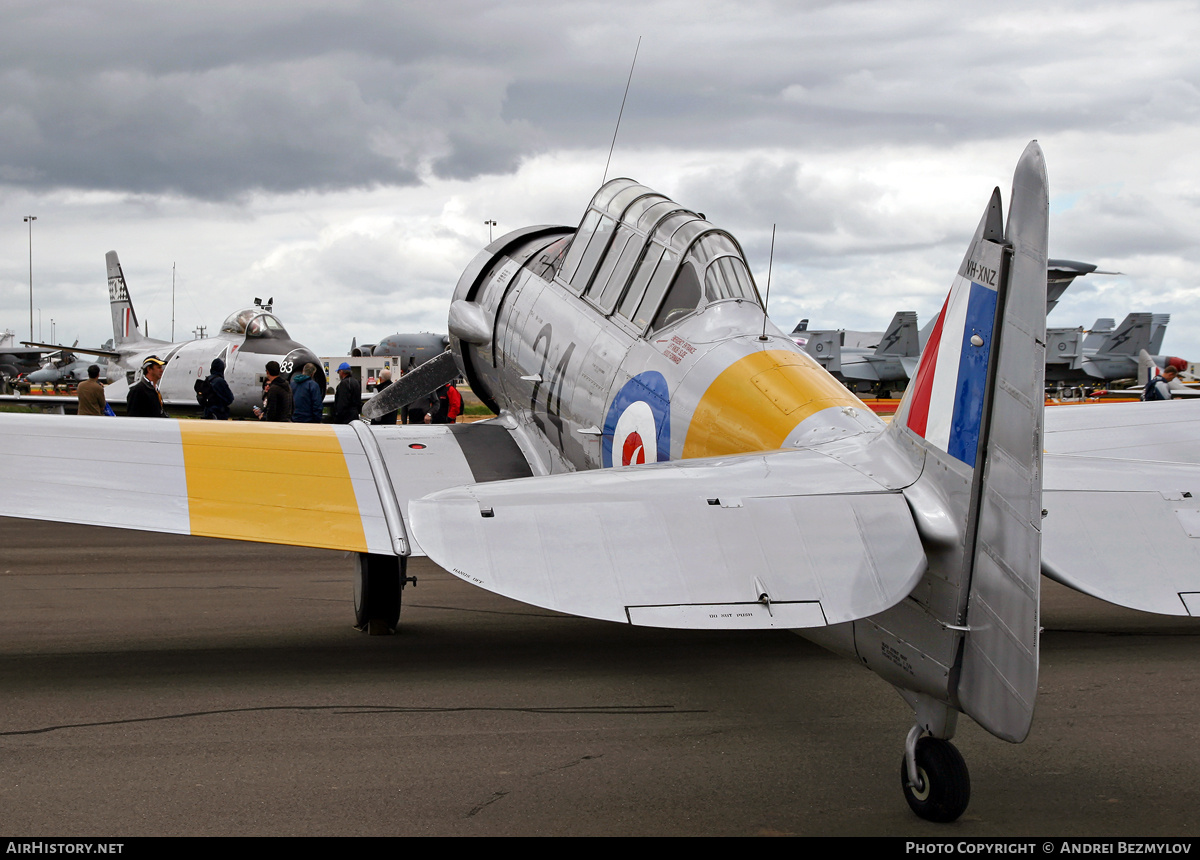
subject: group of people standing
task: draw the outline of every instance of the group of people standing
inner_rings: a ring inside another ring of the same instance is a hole
[[[324,392],[316,380],[319,368],[310,361],[289,381],[282,375],[279,363],[273,360],[266,363],[262,406],[255,406],[253,411],[260,420],[272,422],[321,423],[324,405]],[[462,410],[462,399],[454,384],[441,386],[437,392],[372,421],[377,424],[397,424],[399,413],[403,413],[403,423],[455,423]],[[167,417],[158,385],[166,363],[154,355],[143,360],[140,382],[130,387],[127,397],[127,415],[134,417]],[[226,364],[220,357],[211,362],[209,376],[195,382],[195,392],[205,420],[228,420],[234,396],[224,376]],[[361,411],[361,385],[346,361],[338,367],[339,382],[334,392],[333,423],[346,424],[359,418]],[[104,383],[100,382],[98,364],[88,367],[89,378],[78,386],[78,415],[114,415],[106,402]],[[390,370],[383,370],[378,389],[383,390],[392,384]]]

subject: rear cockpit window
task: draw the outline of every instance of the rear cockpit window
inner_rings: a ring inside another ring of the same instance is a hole
[[[562,268],[545,263],[546,277],[554,275],[606,315],[616,313],[641,334],[667,326],[712,302],[731,300],[761,302],[740,247],[732,237],[716,228],[701,216],[682,208],[669,199],[627,179],[613,179],[596,193],[576,235],[558,256]]]
[[[758,302],[758,296],[752,279],[744,262],[740,257],[724,256],[716,259],[708,266],[705,275],[705,299],[710,302],[726,299],[742,299]]]

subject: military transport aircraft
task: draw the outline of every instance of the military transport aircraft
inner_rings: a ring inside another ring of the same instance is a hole
[[[681,628],[790,628],[852,658],[892,684],[916,712],[900,764],[903,793],[917,815],[946,822],[962,814],[969,799],[969,775],[951,741],[961,712],[1004,740],[1020,742],[1030,730],[1037,687],[1041,572],[1105,599],[1151,611],[1200,615],[1196,530],[1200,519],[1199,412],[1184,402],[1076,409],[1070,425],[1043,419],[1048,188],[1041,149],[1031,142],[1018,163],[1006,222],[998,188],[991,194],[905,398],[893,422],[886,425],[767,319],[739,243],[703,217],[626,178],[606,182],[594,196],[578,227],[533,226],[496,239],[472,261],[457,284],[448,320],[452,351],[407,375],[366,404],[368,418],[459,372],[500,417],[471,425],[320,426],[0,415],[0,514],[355,551],[355,610],[368,628],[396,624],[407,557],[424,554],[466,582],[539,606],[620,623]],[[86,459],[65,459],[79,440],[90,440]],[[1147,553],[1153,553],[1155,577],[1141,575]],[[1128,541],[1130,524],[1154,540]]]
[[[289,378],[309,361],[318,367],[317,383],[324,391],[325,381],[320,362],[312,351],[291,339],[268,305],[257,302],[255,306],[236,311],[226,319],[216,336],[189,341],[171,342],[150,338],[139,332],[138,321],[116,251],[106,254],[109,295],[114,337],[110,348],[55,347],[74,352],[102,356],[109,358],[108,377],[112,381],[105,391],[109,403],[124,403],[128,389],[139,380],[142,361],[153,354],[167,362],[159,387],[167,410],[197,411],[195,383],[209,374],[212,360],[220,357],[226,365],[225,377],[235,398],[229,410],[234,417],[252,417],[254,406],[261,406],[266,361],[278,361],[285,377]],[[32,346],[55,346],[46,344],[28,344]]]
[[[379,343],[358,345],[355,338],[349,354],[353,357],[382,356],[394,358],[393,366],[406,372],[421,365],[445,351],[449,344],[449,336],[425,332],[418,333],[396,333],[383,338]]]

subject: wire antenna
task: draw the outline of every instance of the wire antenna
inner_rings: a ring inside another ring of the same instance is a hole
[[[764,319],[762,335],[759,337],[760,341],[764,341],[768,340],[766,335],[767,315],[767,309],[769,302],[772,268],[773,270],[773,255],[775,240],[776,225],[773,224],[769,259],[768,276],[766,294],[764,301]]]
[[[615,128],[613,137],[605,167],[602,185],[607,181],[607,176],[619,129],[635,66],[642,37],[639,35],[632,63]]]

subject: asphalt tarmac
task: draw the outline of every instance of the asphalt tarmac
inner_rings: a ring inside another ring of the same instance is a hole
[[[399,636],[369,637],[352,630],[351,562],[342,553],[0,519],[0,834],[9,836],[266,835],[803,835],[1010,836],[1196,835],[1200,789],[1200,620],[1167,618],[1118,609],[1043,581],[1042,675],[1033,732],[1021,746],[999,741],[963,718],[956,741],[972,772],[972,802],[962,820],[936,826],[913,817],[901,796],[898,767],[911,713],[894,691],[872,674],[789,633],[655,631],[567,617],[508,601],[463,583],[423,559],[410,565],[420,584],[405,591]]]

